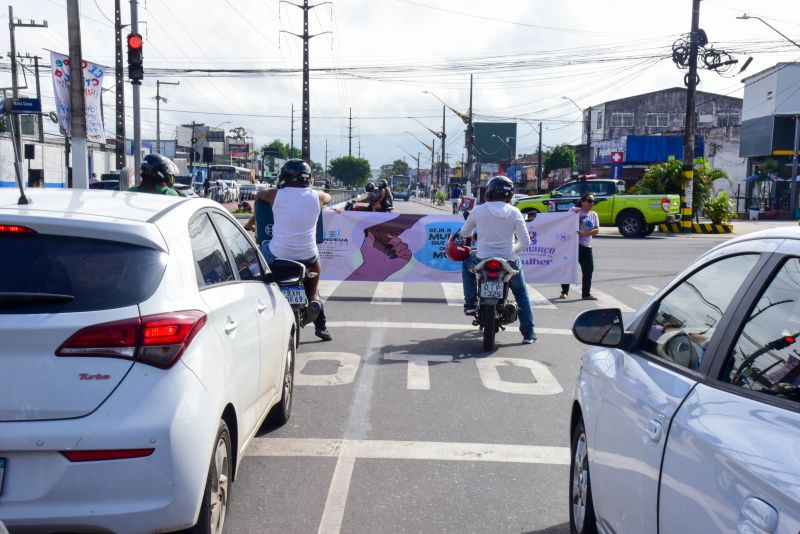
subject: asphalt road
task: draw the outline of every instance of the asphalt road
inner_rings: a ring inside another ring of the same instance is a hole
[[[499,334],[499,348],[489,356],[482,352],[480,333],[463,316],[459,301],[448,303],[446,289],[437,284],[405,284],[387,298],[375,283],[326,283],[326,310],[335,340],[320,343],[309,328],[304,331],[298,358],[293,416],[288,424],[280,429],[264,428],[251,445],[235,482],[226,533],[278,532],[283,533],[383,533],[414,532],[568,533],[568,428],[571,394],[584,348],[569,333],[575,314],[593,307],[618,306],[629,314],[690,261],[727,237],[654,237],[630,240],[608,233],[595,239],[595,270],[593,292],[601,299],[597,302],[581,301],[579,288],[573,287],[570,300],[558,300],[559,286],[535,287],[534,316],[539,342],[524,346],[515,327]],[[430,206],[400,202],[398,211],[417,213],[434,212]]]

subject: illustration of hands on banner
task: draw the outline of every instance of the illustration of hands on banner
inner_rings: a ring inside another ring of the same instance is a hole
[[[411,261],[413,255],[408,245],[400,238],[400,234],[410,228],[419,220],[420,216],[407,214],[369,227],[364,230],[364,240],[360,249],[363,260],[363,264],[346,279],[353,281],[384,281],[390,276],[404,267]]]

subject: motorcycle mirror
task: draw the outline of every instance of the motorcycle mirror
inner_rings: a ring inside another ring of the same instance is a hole
[[[468,210],[463,210],[462,214],[463,214],[464,219],[466,220],[470,214],[470,211]]]

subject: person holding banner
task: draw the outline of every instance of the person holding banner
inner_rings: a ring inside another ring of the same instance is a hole
[[[312,188],[311,167],[301,159],[289,159],[282,166],[277,181],[277,189],[260,190],[256,195],[257,201],[268,203],[271,208],[274,219],[271,240],[261,244],[261,251],[268,263],[272,263],[278,259],[294,260],[304,264],[309,271],[317,273],[317,276],[306,280],[306,293],[309,301],[319,300],[318,287],[321,266],[316,238],[318,221],[322,208],[331,202],[332,197],[324,191],[317,191]],[[332,341],[332,336],[327,329],[324,310],[314,319],[315,335],[324,341]],[[249,230],[255,229],[256,224],[255,214],[244,227]]]
[[[580,199],[580,208],[572,208],[578,212],[579,218],[579,228],[577,232],[579,236],[578,259],[582,273],[582,300],[599,300],[591,294],[591,285],[593,269],[592,237],[599,233],[599,221],[597,213],[593,210],[595,203],[595,197],[590,193],[584,193]],[[560,299],[567,299],[569,291],[570,284],[561,284],[561,290]]]
[[[509,284],[519,308],[520,331],[523,337],[523,344],[534,343],[537,339],[534,329],[532,310],[521,263],[518,254],[531,245],[531,239],[522,213],[510,204],[514,191],[513,181],[499,174],[489,181],[486,188],[486,203],[478,206],[471,212],[460,232],[461,238],[471,238],[475,231],[479,237],[479,254],[473,251],[468,259],[470,269],[482,259],[493,257],[499,257],[509,261],[510,265],[519,272],[510,280]],[[472,315],[476,314],[477,290],[475,275],[467,269],[463,281],[465,304],[465,314]]]

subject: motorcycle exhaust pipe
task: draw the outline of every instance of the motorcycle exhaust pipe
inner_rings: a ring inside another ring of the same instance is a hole
[[[503,323],[508,324],[512,323],[516,321],[518,317],[518,307],[515,303],[509,302],[505,302],[503,310]]]

